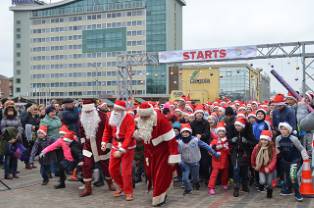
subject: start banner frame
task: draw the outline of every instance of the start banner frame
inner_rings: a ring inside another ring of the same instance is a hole
[[[256,57],[257,53],[257,47],[255,46],[244,46],[240,47],[229,47],[223,48],[203,49],[189,50],[173,51],[169,51],[159,52],[158,55],[159,59],[159,63],[163,64],[172,63],[183,63],[196,62],[217,61],[221,61],[223,60],[234,59],[251,58]]]

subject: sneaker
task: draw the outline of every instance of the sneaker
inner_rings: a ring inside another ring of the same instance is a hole
[[[272,196],[273,190],[269,188],[267,190],[267,198],[272,198]]]
[[[295,197],[296,201],[301,202],[303,201],[303,198],[301,194],[299,193],[295,193]]]
[[[201,189],[200,188],[200,184],[199,183],[195,183],[194,185],[194,189],[197,190]]]
[[[190,190],[184,190],[183,195],[191,194],[193,192]]]
[[[281,196],[288,196],[293,194],[292,191],[286,190],[282,190],[280,193]]]
[[[59,183],[59,184],[54,186],[55,189],[60,189],[65,188],[65,183]]]
[[[265,191],[265,187],[263,185],[259,185],[258,190],[260,192],[261,192]]]
[[[242,187],[242,191],[247,192],[249,192],[249,187],[247,185],[243,185]]]
[[[228,190],[228,186],[226,185],[224,185],[223,188],[225,191]]]
[[[49,181],[50,180],[43,180],[42,184],[40,185],[47,185]]]
[[[209,189],[208,194],[209,195],[215,195],[216,193],[214,189]]]

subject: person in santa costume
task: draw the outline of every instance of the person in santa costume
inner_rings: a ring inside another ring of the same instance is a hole
[[[83,171],[83,180],[85,184],[84,192],[80,193],[80,197],[84,197],[92,194],[92,189],[91,185],[92,177],[92,170],[96,163],[100,163],[101,170],[102,170],[110,191],[115,191],[108,169],[110,152],[110,143],[106,144],[109,148],[105,152],[101,150],[101,146],[102,136],[107,120],[106,114],[101,112],[96,109],[94,101],[90,99],[86,99],[88,100],[83,100],[83,103],[80,118],[80,129],[81,143],[83,147],[83,151],[84,161],[82,169]]]
[[[121,100],[116,100],[108,122],[106,123],[101,144],[101,148],[104,152],[107,148],[111,140],[112,142],[112,148],[110,156],[109,167],[109,171],[115,183],[118,185],[119,189],[114,193],[114,197],[120,197],[124,191],[126,201],[134,200],[133,193],[132,166],[135,152],[136,142],[132,136],[134,132],[135,128],[135,124],[134,119],[131,114],[127,113],[126,108],[126,102]]]
[[[175,133],[169,121],[159,112],[154,111],[153,107],[148,103],[144,101],[137,110],[139,116],[137,122],[137,130],[135,131],[133,136],[137,139],[142,139],[144,142],[145,168],[148,179],[148,187],[149,191],[152,185],[153,191],[152,206],[160,206],[166,203],[167,193],[172,183],[173,173],[175,170],[175,164],[181,162],[181,156],[178,152],[178,144],[175,138]]]

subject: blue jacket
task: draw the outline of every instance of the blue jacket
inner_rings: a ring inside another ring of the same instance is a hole
[[[252,127],[253,133],[255,140],[259,141],[261,133],[264,130],[270,130],[269,127],[269,125],[264,121],[258,121],[252,124],[254,125]]]
[[[296,115],[293,109],[289,107],[285,107],[282,111],[275,109],[272,114],[273,125],[277,131],[278,129],[279,123],[283,122],[287,122],[293,129],[294,130],[296,130]]]

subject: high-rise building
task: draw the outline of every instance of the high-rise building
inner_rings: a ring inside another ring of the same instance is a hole
[[[11,90],[12,84],[11,79],[3,75],[0,75],[0,98],[6,98],[12,96],[12,92]]]
[[[182,50],[182,7],[186,5],[184,0],[68,0],[51,4],[47,4],[34,0],[16,0],[10,10],[14,11],[14,96],[22,96],[34,99],[41,97],[56,98],[73,97],[77,98],[88,97],[104,97],[114,95],[117,88],[117,56],[124,53],[133,54],[171,50]],[[132,88],[134,96],[163,96],[167,94],[168,82],[167,65],[158,66],[143,66],[133,67],[133,75]]]

